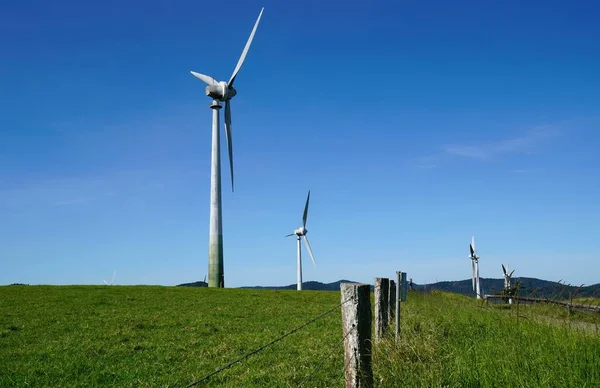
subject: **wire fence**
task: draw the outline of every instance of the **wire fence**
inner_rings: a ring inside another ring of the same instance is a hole
[[[562,279],[553,286],[551,291],[543,290],[539,287],[531,289],[527,289],[518,284],[511,288],[508,293],[506,289],[501,293],[484,295],[485,302],[500,303],[505,303],[511,300],[519,304],[546,303],[566,307],[569,311],[578,310],[590,312],[600,313],[600,302],[597,298],[597,294],[600,290],[594,290],[590,296],[580,295],[583,285],[575,286],[565,283],[561,283]]]
[[[326,311],[299,326],[274,339],[263,345],[247,353],[241,357],[209,373],[201,378],[186,386],[186,388],[192,387],[209,380],[213,376],[218,374],[253,355],[259,353],[269,347],[282,340],[290,335],[295,333],[318,320],[327,316],[332,313],[337,309],[354,298],[350,297]],[[325,362],[326,360],[330,358],[333,353],[331,350],[330,352],[302,383],[302,385],[315,375]],[[344,337],[341,342],[343,343],[344,339],[356,328],[352,328]],[[336,341],[334,345],[339,345],[340,341]]]
[[[298,386],[300,387],[312,379],[323,366],[328,359],[336,352],[336,348],[341,344],[343,344],[346,338],[357,329],[353,325],[352,329],[347,332],[344,336],[341,341],[337,341],[330,347],[329,352],[313,370]],[[347,367],[347,363],[344,368],[344,372]]]

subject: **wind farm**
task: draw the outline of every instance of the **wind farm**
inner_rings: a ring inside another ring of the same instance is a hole
[[[180,2],[172,3],[69,4],[60,0],[51,4],[14,4],[0,12],[3,33],[11,38],[3,46],[0,133],[0,386],[186,386],[258,387],[535,386],[585,387],[600,382],[600,279],[600,247],[595,245],[600,195],[597,103],[600,99],[599,58],[592,49],[600,30],[593,16],[600,12],[597,4],[487,4],[476,7],[461,3],[403,4],[386,0],[377,4],[307,5]]]

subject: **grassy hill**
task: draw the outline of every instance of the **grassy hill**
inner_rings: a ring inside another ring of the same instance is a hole
[[[45,386],[108,386],[116,387],[149,386],[185,386],[220,367],[277,338],[326,311],[331,313],[212,377],[208,386],[239,387],[297,387],[308,378],[307,386],[327,387],[342,386],[344,367],[339,292],[248,289],[215,289],[202,287],[115,286],[0,286],[0,387]],[[486,306],[468,297],[434,291],[430,293],[411,292],[402,308],[402,331],[400,347],[395,346],[391,337],[374,345],[373,364],[376,385],[383,387],[408,386],[591,386],[600,380],[600,337],[592,330],[575,331],[578,315],[565,315],[567,310],[537,310],[535,306],[520,306],[520,311],[505,306]]]

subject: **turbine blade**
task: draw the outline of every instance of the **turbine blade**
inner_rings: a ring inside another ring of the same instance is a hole
[[[304,241],[306,246],[308,250],[314,266],[316,267],[316,263],[314,257],[311,247],[306,235],[304,235]]]
[[[213,85],[217,82],[213,78],[207,75],[206,75],[192,71],[190,71],[192,75],[203,81],[207,84],[209,85]]]
[[[229,86],[232,86],[239,71],[244,61],[255,34],[258,25],[264,10],[264,6],[261,10],[248,40],[240,57],[236,66],[228,83]]]
[[[507,275],[507,271],[504,265],[502,263],[502,267],[504,275]]]
[[[112,276],[111,284],[114,284],[114,280],[116,275],[116,269],[113,273],[113,278]]]
[[[508,278],[512,277],[513,272],[514,274],[514,269],[508,276],[510,277]]]
[[[233,161],[232,141],[231,122],[231,115],[230,100],[226,100],[225,105],[225,121],[226,137],[228,149],[229,158],[232,189],[232,193],[234,190],[234,184]]]
[[[292,233],[285,236],[286,237],[287,237],[295,235],[295,233]]]
[[[472,251],[475,252],[475,240],[473,235],[472,238],[471,247],[472,245]]]
[[[474,249],[472,244],[470,244],[470,252],[471,258],[474,254]]]
[[[303,225],[304,229],[306,227],[307,217],[309,205],[310,194],[310,190],[309,190],[304,210],[303,217]]]
[[[105,281],[107,280],[103,280],[103,282],[107,285],[109,284]]]

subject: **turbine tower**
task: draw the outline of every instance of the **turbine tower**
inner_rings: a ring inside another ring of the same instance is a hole
[[[473,235],[472,240],[470,247],[470,253],[469,257],[472,262],[472,278],[473,290],[476,294],[476,299],[481,299],[480,287],[479,270],[479,265],[478,261],[480,257],[475,252],[475,241]]]
[[[264,9],[263,6],[236,66],[228,82],[222,81],[218,82],[210,76],[191,71],[190,73],[207,84],[205,92],[212,100],[210,107],[213,111],[212,116],[211,176],[210,207],[210,218],[208,270],[208,287],[224,287],[223,247],[222,222],[221,181],[220,148],[219,111],[222,107],[220,102],[225,102],[225,131],[229,156],[232,192],[234,187],[233,170],[233,160],[230,101],[237,93],[233,86],[236,77],[244,61],[255,34]]]
[[[304,210],[303,217],[303,226],[294,230],[294,232],[285,236],[286,237],[297,235],[297,290],[302,290],[302,272],[301,249],[301,239],[303,238],[311,258],[314,266],[316,267],[316,263],[314,257],[310,244],[306,236],[308,232],[306,228],[307,217],[309,205],[310,194],[310,190],[309,190]]]

